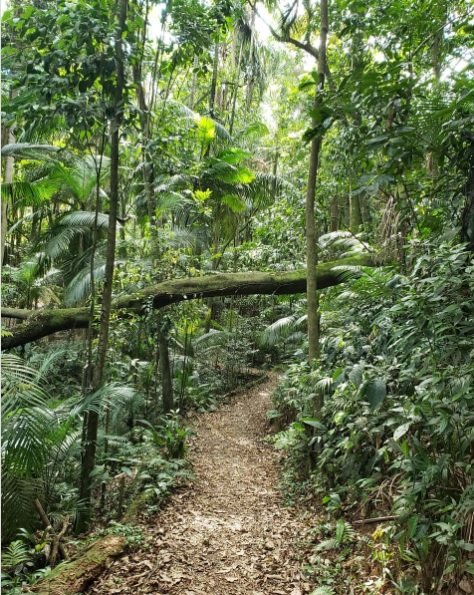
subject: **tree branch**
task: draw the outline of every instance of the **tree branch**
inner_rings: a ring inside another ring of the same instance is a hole
[[[34,310],[30,310],[18,308],[1,308],[1,316],[3,317],[16,319],[25,320],[32,316],[35,312]]]
[[[298,40],[287,35],[286,36],[278,34],[276,30],[269,26],[271,32],[274,38],[278,41],[284,43],[288,43],[298,48],[303,50],[312,56],[319,62],[319,53],[316,47],[308,43],[304,43]]]
[[[133,293],[115,298],[112,304],[113,310],[125,310],[132,312],[145,313],[148,308],[158,309],[168,305],[186,300],[222,296],[290,294],[304,293],[306,289],[306,269],[284,272],[250,272],[218,274],[164,281]],[[46,309],[28,312],[24,310],[2,308],[1,312],[2,316],[20,318],[25,321],[9,329],[10,335],[2,338],[2,348],[7,349],[23,345],[60,331],[87,327],[89,323],[89,309],[85,307],[72,308]],[[317,270],[317,288],[322,289],[344,282],[348,276],[338,267],[351,266],[375,266],[375,259],[367,254],[319,264]],[[16,313],[21,315],[11,316]]]

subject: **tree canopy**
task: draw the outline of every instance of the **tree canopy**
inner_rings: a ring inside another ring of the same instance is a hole
[[[185,411],[217,408],[220,398],[266,368],[283,369],[269,414],[276,431],[275,446],[286,450],[281,482],[291,500],[304,495],[322,500],[328,524],[317,523],[319,544],[308,566],[315,587],[342,594],[353,583],[360,593],[468,593],[472,573],[473,466],[473,349],[474,149],[473,6],[469,0],[364,0],[251,1],[243,0],[34,0],[28,4],[11,0],[2,15],[2,355],[4,399],[2,405],[2,533],[6,549],[5,588],[14,595],[25,581],[41,578],[29,570],[54,565],[67,555],[67,531],[83,535],[102,515],[105,529],[146,505],[152,512],[187,474]],[[354,532],[348,521],[372,522],[371,517],[384,519],[369,540]],[[315,554],[330,551],[338,570],[328,571]],[[360,553],[372,561],[365,569],[353,562]],[[44,540],[34,536],[44,524]]]

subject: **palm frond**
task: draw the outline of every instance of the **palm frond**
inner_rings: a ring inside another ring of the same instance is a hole
[[[59,152],[60,148],[52,145],[29,143],[13,143],[4,145],[1,149],[1,156],[3,157],[12,156],[17,158],[42,159],[48,156]]]
[[[77,273],[69,283],[65,289],[64,294],[64,302],[66,306],[76,305],[82,301],[90,294],[91,286],[91,269],[90,265],[87,265]],[[93,275],[95,280],[99,282],[103,280],[105,275],[105,263],[103,260],[94,263]]]
[[[297,326],[301,324],[306,320],[306,316],[297,318],[295,315],[290,315],[279,319],[267,327],[263,332],[259,340],[260,344],[263,346],[273,346],[281,340],[288,338],[294,331]]]
[[[355,265],[339,265],[332,268],[336,273],[341,282],[345,282],[357,279],[362,275],[364,271],[364,267]]]
[[[58,360],[61,360],[67,354],[67,350],[61,347],[57,349],[53,349],[41,354],[41,358],[40,365],[36,372],[36,378],[38,382],[46,380],[46,377],[49,373]]]
[[[316,389],[320,392],[325,394],[329,393],[332,387],[334,382],[332,378],[330,377],[322,377],[315,385],[315,389]]]
[[[179,216],[191,208],[194,204],[191,198],[181,193],[169,190],[159,195],[158,202],[158,211],[164,214],[169,213],[173,213]]]
[[[72,211],[63,216],[60,221],[60,226],[70,226],[68,227],[81,226],[92,227],[95,223],[96,213],[93,211]],[[99,212],[97,215],[97,228],[104,228],[108,227],[109,221],[109,214]]]
[[[166,245],[172,248],[195,248],[201,244],[200,237],[192,230],[188,228],[180,227],[173,227],[170,231],[168,237],[165,238]]]
[[[17,356],[10,354],[2,354],[0,360],[2,373],[1,378],[2,388],[1,411],[2,418],[9,417],[13,412],[28,406],[41,406],[47,401],[47,394],[37,382],[37,371],[24,363],[22,359]]]
[[[179,115],[187,120],[190,125],[195,125],[199,120],[202,116],[196,112],[195,112],[183,104],[177,101],[168,99],[167,102],[170,105],[177,111]],[[210,118],[214,125],[217,139],[223,142],[231,142],[231,137],[228,131],[224,126],[214,119]]]
[[[207,345],[211,345],[222,344],[223,340],[228,339],[228,334],[226,331],[222,331],[214,329],[211,329],[210,331],[196,338],[194,342],[195,346],[200,345],[200,346]]]
[[[75,404],[71,409],[70,416],[75,417],[85,412],[93,411],[98,413],[106,407],[119,408],[119,405],[129,402],[134,398],[136,391],[131,387],[116,382],[112,382],[106,384],[98,390],[88,395],[80,402]]]
[[[80,235],[90,235],[94,226],[96,215],[95,211],[73,211],[64,215],[58,223],[50,232],[50,238],[46,243],[44,249],[44,253],[47,258],[54,260],[68,252],[72,241]],[[109,223],[109,216],[104,213],[97,213],[97,226],[99,230],[107,227]]]
[[[298,191],[294,185],[280,177],[272,174],[258,172],[251,183],[240,189],[241,194],[247,198],[247,200],[259,208],[265,208],[269,206],[284,195],[293,196],[297,195]]]
[[[155,192],[160,193],[165,193],[174,190],[186,188],[190,182],[190,176],[182,174],[177,174],[172,176],[162,181],[155,187]]]
[[[96,186],[98,169],[100,164],[100,178],[99,182],[103,181],[109,173],[110,167],[110,159],[105,156],[92,156],[88,155],[80,159],[75,158],[66,166],[59,166],[51,175],[55,182],[73,194],[79,201],[84,202],[90,197]]]
[[[362,252],[367,250],[367,244],[362,239],[361,234],[354,234],[348,231],[333,231],[320,236],[318,240],[319,246],[324,249],[328,248],[347,249],[352,253],[357,252]]]
[[[47,180],[37,182],[17,181],[9,183],[2,183],[1,187],[2,199],[14,203],[16,207],[29,206],[40,206],[51,197],[57,188],[55,185]]]
[[[55,420],[55,414],[47,406],[48,396],[38,381],[38,372],[23,362],[19,357],[9,354],[2,354],[1,359],[2,375],[1,379],[2,389],[1,414],[2,428],[1,432],[2,442],[1,450],[2,466],[2,537],[11,536],[18,528],[31,520],[32,502],[37,492],[41,487],[41,482],[38,478],[50,452],[47,435]]]

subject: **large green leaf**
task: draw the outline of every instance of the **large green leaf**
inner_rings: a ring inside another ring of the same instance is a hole
[[[386,382],[382,379],[378,378],[376,379],[372,379],[365,382],[362,388],[362,395],[366,398],[370,405],[371,409],[377,409],[381,404],[385,398],[387,394]]]

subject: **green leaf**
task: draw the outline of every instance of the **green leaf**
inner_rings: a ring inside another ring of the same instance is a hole
[[[464,568],[465,572],[469,573],[474,575],[474,562],[471,562],[469,561],[465,563]]]
[[[231,148],[221,152],[218,156],[218,158],[228,163],[233,164],[237,164],[251,157],[251,153],[245,150],[238,148]]]
[[[393,437],[394,440],[397,441],[407,433],[411,425],[411,421],[401,425],[395,430]]]
[[[367,381],[363,386],[362,391],[362,395],[366,398],[370,405],[371,409],[375,410],[379,407],[385,398],[387,393],[385,381],[379,378]]]
[[[326,431],[326,427],[318,420],[313,418],[302,418],[300,421],[306,425],[316,428],[322,431]]]
[[[233,194],[227,194],[222,197],[222,203],[226,205],[232,212],[237,213],[241,213],[245,211],[247,207],[244,201],[239,197]]]

